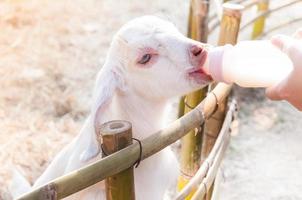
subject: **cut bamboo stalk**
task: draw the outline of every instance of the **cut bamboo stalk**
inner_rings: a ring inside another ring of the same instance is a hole
[[[233,44],[233,45],[237,43],[237,41],[240,25],[241,18],[242,12],[241,12],[244,8],[242,5],[229,3],[225,3],[224,5],[223,3],[223,16],[221,21],[219,38],[218,43],[218,45]]]
[[[263,33],[265,25],[266,16],[263,16],[259,18],[254,22],[254,25],[252,33],[252,39],[254,39],[258,37]],[[269,7],[269,0],[259,0],[257,6],[258,13],[260,13],[268,11]]]
[[[206,43],[208,38],[208,33],[209,9],[209,0],[195,0],[194,5],[195,9],[193,9],[196,31],[195,29],[196,34],[196,38],[192,37],[192,39],[194,39],[204,43]]]
[[[180,191],[189,181],[191,177],[193,177],[196,172],[199,168],[200,166],[201,148],[202,140],[201,142],[202,136],[202,131],[199,127],[195,129],[191,130],[188,134],[181,139],[181,145],[180,160],[180,164],[181,172],[178,181],[178,190]],[[190,112],[191,108],[190,108],[192,105],[192,108],[199,104],[204,97],[206,93],[200,90],[198,91],[187,95],[186,100],[186,105],[190,105],[190,107],[186,106],[185,107],[185,113],[186,113]],[[189,195],[187,199],[190,199],[190,195]]]
[[[218,45],[232,44],[236,44],[240,27],[241,16],[242,14],[243,6],[238,4],[228,3],[224,3],[223,6],[223,15],[221,23],[219,38]],[[206,120],[204,129],[202,149],[201,158],[202,163],[207,158],[213,147],[220,131],[224,120],[227,104],[227,97],[221,104],[217,105],[217,110],[210,119]],[[205,200],[209,200],[212,198],[213,186],[212,184],[207,194]],[[215,83],[210,87],[214,88],[216,85]]]
[[[196,172],[200,166],[202,130],[201,128],[197,128],[190,131],[187,135],[182,138],[181,143],[180,163],[181,173],[178,180],[178,190],[180,190],[187,184],[190,179]],[[190,5],[188,37],[205,43],[207,40],[208,25],[207,27],[208,22],[209,0],[191,0],[191,5]],[[204,99],[207,93],[207,88],[196,91],[187,95],[180,104],[180,106],[184,105],[184,108],[183,112],[186,113],[190,112],[194,108]],[[187,199],[190,199],[190,195],[189,195]],[[180,111],[181,113],[181,106]]]
[[[99,142],[102,146],[103,153],[103,157],[108,156],[122,149],[123,149],[132,144],[132,127],[130,122],[118,120],[114,120],[116,121],[111,121],[103,124],[100,128],[100,133]],[[135,200],[134,180],[134,176],[133,167],[131,167],[110,177],[106,178],[105,182],[106,198],[108,200]]]
[[[18,198],[20,200],[39,200],[44,193],[45,189],[52,187],[58,199],[64,198],[79,191],[97,183],[132,166],[137,160],[140,155],[140,148],[139,144],[135,143],[111,155],[77,170],[71,172],[31,191]],[[220,82],[215,88],[195,109],[173,122],[167,127],[153,134],[147,138],[141,141],[142,145],[142,154],[141,156],[142,160],[151,156],[175,142],[185,135],[191,130],[199,126],[208,117],[214,112],[217,98],[218,103],[222,102],[227,96],[231,90],[231,86]]]

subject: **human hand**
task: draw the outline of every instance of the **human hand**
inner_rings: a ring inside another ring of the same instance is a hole
[[[267,97],[273,100],[286,100],[294,106],[299,110],[302,111],[302,29],[300,29],[292,37],[281,35],[274,36],[271,40],[272,43],[285,53],[286,53],[293,63],[293,70],[288,77],[278,84],[265,90]]]

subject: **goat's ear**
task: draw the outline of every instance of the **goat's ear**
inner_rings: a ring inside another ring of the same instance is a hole
[[[95,87],[93,93],[93,99],[90,116],[86,123],[89,123],[89,126],[83,126],[88,128],[82,131],[88,131],[85,134],[89,142],[86,147],[85,151],[82,152],[80,158],[81,162],[86,162],[92,159],[98,155],[100,151],[100,147],[97,140],[97,136],[99,133],[99,123],[103,113],[108,107],[108,106],[112,100],[113,96],[117,89],[122,88],[123,82],[122,77],[115,72],[112,68],[105,65],[99,73],[96,82]]]

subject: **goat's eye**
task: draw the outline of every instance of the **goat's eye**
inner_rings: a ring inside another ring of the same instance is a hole
[[[137,62],[140,64],[145,64],[149,62],[152,56],[151,54],[146,54]]]

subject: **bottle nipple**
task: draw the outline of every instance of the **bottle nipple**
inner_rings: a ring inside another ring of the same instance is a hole
[[[223,66],[225,62],[225,58],[224,55],[228,49],[232,48],[232,45],[226,45],[224,46],[220,46],[212,48],[208,53],[208,59],[206,64],[204,68],[205,73],[206,73],[212,77],[215,81],[220,82],[228,82],[223,76]]]

